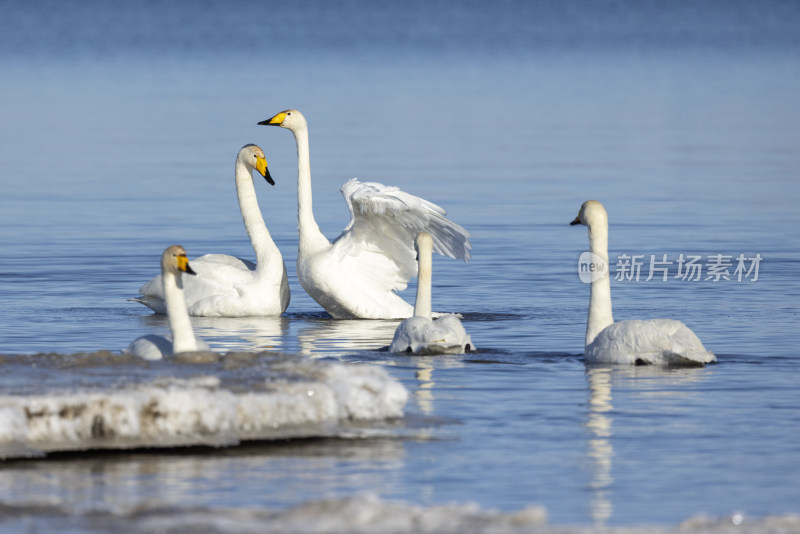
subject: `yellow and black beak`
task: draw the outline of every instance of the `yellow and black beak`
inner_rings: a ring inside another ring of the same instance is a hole
[[[570,225],[576,225],[581,224],[580,217],[580,213],[571,223],[570,221]]]
[[[258,125],[264,125],[281,126],[286,116],[286,112],[280,112],[271,118],[260,122],[259,121]]]
[[[258,156],[256,165],[256,169],[266,180],[269,184],[274,186],[275,183],[269,172],[267,165],[266,159]]]
[[[175,258],[177,258],[177,265],[179,270],[188,274],[195,275],[197,272],[193,271],[189,265],[187,255],[179,255]]]

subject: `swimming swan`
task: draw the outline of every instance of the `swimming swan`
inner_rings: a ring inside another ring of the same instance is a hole
[[[223,254],[207,254],[191,261],[197,276],[186,280],[184,291],[189,314],[195,316],[236,317],[251,316],[280,316],[289,305],[290,293],[286,269],[280,252],[272,239],[259,209],[251,171],[257,170],[271,185],[275,185],[267,168],[267,163],[262,149],[255,145],[247,144],[239,151],[235,166],[235,179],[240,209],[245,226],[256,256],[256,264],[246,260]],[[141,296],[131,300],[142,303],[158,313],[165,313],[166,309],[160,275],[155,277],[139,289]]]
[[[670,319],[632,320],[613,322],[608,267],[608,223],[607,214],[600,201],[590,200],[582,204],[579,214],[570,224],[582,224],[588,227],[590,251],[606,264],[603,275],[592,281],[590,288],[590,302],[587,321],[585,355],[586,363],[686,365],[700,365],[716,361],[716,357],[705,349],[698,337],[682,322]]]
[[[429,233],[421,232],[416,239],[416,247],[419,265],[417,290],[413,316],[403,321],[396,330],[389,350],[396,353],[403,352],[426,355],[435,354],[460,354],[476,349],[457,316],[453,314],[444,315],[435,320],[432,319],[431,304],[432,254],[433,240]]]
[[[210,350],[208,344],[194,335],[184,298],[182,273],[196,275],[195,271],[190,267],[184,248],[179,245],[174,245],[167,248],[161,256],[161,280],[163,284],[162,293],[165,297],[168,320],[171,333],[171,340],[157,335],[146,335],[138,338],[131,342],[124,352],[132,354],[150,360],[156,360],[175,353]]]
[[[351,220],[340,236],[331,243],[321,232],[313,216],[308,133],[307,121],[299,111],[287,110],[257,124],[283,127],[293,132],[296,141],[298,156],[298,206],[299,246],[297,262],[297,274],[301,287],[334,318],[390,319],[411,317],[414,308],[393,291],[405,289],[408,281],[417,272],[413,245],[416,234],[424,230],[432,235],[435,252],[468,262],[470,255],[469,234],[465,229],[444,217],[446,212],[438,206],[393,187],[371,182],[362,183],[355,179],[348,180],[341,189],[351,213]]]

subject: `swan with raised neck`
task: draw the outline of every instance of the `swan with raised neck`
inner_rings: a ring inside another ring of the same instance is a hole
[[[183,281],[182,274],[197,275],[189,264],[185,249],[179,245],[172,245],[163,252],[161,258],[161,277],[171,339],[155,335],[149,335],[143,336],[131,342],[125,352],[133,354],[149,360],[159,359],[172,354],[187,352],[210,350],[209,346],[202,340],[196,337],[192,327],[183,292]]]
[[[706,350],[699,338],[682,322],[671,319],[630,320],[614,322],[612,311],[610,289],[610,272],[608,268],[608,219],[606,211],[602,204],[595,200],[588,200],[582,204],[579,214],[570,224],[575,225],[581,224],[588,227],[590,252],[606,265],[602,276],[595,277],[590,286],[590,298],[585,341],[585,363],[685,365],[701,365],[716,361],[714,354]]]
[[[275,183],[270,174],[263,150],[256,145],[248,144],[239,149],[235,163],[235,181],[238,201],[244,225],[256,257],[256,263],[232,256],[220,254],[207,254],[191,261],[198,276],[186,281],[185,296],[190,315],[231,317],[252,316],[280,316],[289,305],[290,293],[286,270],[281,253],[274,242],[266,225],[259,207],[253,180],[253,171],[258,172],[271,186]],[[132,300],[142,303],[158,313],[166,313],[166,308],[160,278],[158,275],[139,289],[141,296]]]
[[[605,267],[603,276],[595,278],[590,285],[590,302],[587,321],[585,344],[589,345],[601,331],[614,322],[611,303],[608,249],[608,221],[607,214],[601,203],[595,200],[589,200],[584,202],[577,217],[569,224],[574,225],[581,224],[588,227],[589,245],[590,252],[599,258],[604,263]]]
[[[432,203],[392,187],[373,182],[360,182],[354,178],[346,182],[341,189],[351,213],[351,221],[338,238],[331,242],[322,233],[314,218],[312,204],[308,124],[303,114],[291,108],[257,124],[282,127],[292,132],[296,142],[298,158],[298,217],[299,239],[297,263],[297,274],[300,284],[311,297],[335,318],[356,318],[379,319],[406,318],[413,314],[413,307],[395,293],[405,288],[409,279],[416,274],[413,245],[417,232],[426,231],[432,235],[436,252],[467,261],[470,255],[469,233],[461,227],[446,218],[444,210]]]
[[[396,330],[389,348],[390,352],[427,355],[442,354],[460,354],[476,349],[456,314],[443,315],[436,319],[432,318],[431,304],[432,282],[432,256],[433,240],[429,233],[420,232],[415,241],[418,259],[418,283],[413,316],[403,321]]]

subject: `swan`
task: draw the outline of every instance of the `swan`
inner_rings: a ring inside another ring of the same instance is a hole
[[[396,330],[389,351],[428,355],[433,354],[460,354],[476,349],[457,316],[453,314],[444,315],[435,320],[432,319],[431,302],[432,252],[433,242],[432,237],[427,232],[420,232],[415,239],[419,265],[417,290],[413,316],[403,321]]]
[[[608,268],[608,223],[607,214],[602,204],[594,199],[582,203],[578,216],[569,224],[574,225],[582,224],[588,227],[590,251],[606,264],[601,276],[591,282],[590,297],[585,344],[585,363],[685,365],[700,365],[716,361],[715,355],[707,351],[697,336],[682,322],[670,319],[632,320],[613,322]]]
[[[165,297],[168,320],[171,333],[171,340],[157,335],[144,335],[131,342],[124,352],[150,360],[157,360],[169,355],[183,352],[211,350],[208,344],[194,334],[184,298],[182,272],[195,276],[195,272],[189,265],[185,249],[179,245],[174,245],[167,248],[161,256],[161,279],[163,286],[162,293]]]
[[[235,179],[239,204],[245,227],[256,255],[256,264],[246,260],[223,254],[207,254],[191,261],[197,276],[186,280],[184,290],[189,315],[197,316],[234,317],[253,316],[280,316],[289,305],[290,295],[286,268],[280,252],[272,239],[259,209],[251,171],[255,170],[274,186],[274,182],[269,173],[263,150],[256,145],[248,144],[239,151],[235,165]],[[165,313],[166,308],[160,276],[156,276],[140,288],[140,296],[131,300],[144,304],[157,313]]]
[[[340,236],[331,243],[319,229],[313,214],[307,120],[298,110],[287,110],[257,124],[283,127],[290,130],[295,138],[298,155],[298,211],[299,245],[297,261],[297,276],[303,289],[334,318],[389,319],[409,318],[413,313],[413,307],[394,292],[406,289],[408,280],[417,273],[413,245],[416,234],[424,230],[432,235],[435,252],[466,261],[470,258],[469,232],[445,217],[446,211],[435,204],[392,187],[372,182],[361,182],[354,178],[344,184],[341,190],[351,214],[351,220]]]

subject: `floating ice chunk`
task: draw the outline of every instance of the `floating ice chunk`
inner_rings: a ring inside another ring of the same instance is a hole
[[[485,510],[474,504],[448,504],[428,507],[384,500],[372,494],[347,498],[311,501],[286,510],[272,510],[261,508],[196,508],[160,507],[153,509],[134,509],[127,513],[93,512],[82,515],[61,506],[5,506],[0,525],[17,526],[14,521],[18,517],[24,518],[29,531],[32,525],[43,531],[52,530],[66,519],[75,530],[82,530],[91,524],[91,530],[106,532],[121,531],[133,533],[174,532],[234,533],[239,534],[271,532],[334,533],[393,533],[482,534],[491,533],[520,534],[557,532],[562,533],[563,529],[547,529],[545,508],[533,506],[514,513]]]
[[[60,504],[1,504],[0,529],[49,532],[63,529],[66,523],[75,531],[122,532],[130,533],[179,532],[229,533],[297,532],[323,534],[370,534],[378,532],[385,534],[530,534],[591,534],[599,531],[598,527],[590,525],[547,525],[547,511],[543,507],[532,505],[518,511],[507,512],[483,509],[476,504],[460,503],[426,506],[386,500],[374,494],[369,493],[358,496],[309,501],[284,510],[257,508],[148,506],[131,508],[125,511],[85,510]],[[745,532],[788,534],[800,531],[800,515],[770,516],[750,519],[735,514],[729,517],[717,518],[699,516],[689,519],[678,525],[649,525],[602,527],[602,532],[609,534],[741,534]]]
[[[32,451],[51,451],[102,448],[164,447],[198,445],[222,446],[236,444],[243,440],[270,439],[332,435],[345,431],[348,422],[356,420],[382,420],[401,417],[408,394],[406,389],[379,367],[315,361],[302,358],[269,360],[270,366],[261,370],[265,377],[259,381],[226,383],[214,375],[191,378],[161,378],[116,388],[92,387],[69,391],[49,391],[32,394],[24,393],[0,396],[0,457],[30,455]]]

